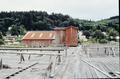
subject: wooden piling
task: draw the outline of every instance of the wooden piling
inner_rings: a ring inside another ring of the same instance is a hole
[[[67,56],[67,49],[65,49],[65,56]]]
[[[61,56],[59,54],[58,56],[58,66],[60,64],[61,60]],[[57,52],[60,54],[60,51]]]
[[[104,47],[104,52],[106,56],[107,53],[107,49],[108,48]]]
[[[20,54],[20,63],[23,61],[25,61],[23,54]]]
[[[3,65],[2,60],[1,58],[0,65],[0,69],[3,69]]]
[[[56,62],[56,58],[57,57],[53,56],[51,64],[51,71],[49,75],[50,78],[53,78],[55,74],[55,70]]]
[[[28,61],[29,59],[30,61],[31,56],[29,53]]]
[[[115,53],[114,48],[111,47],[112,55],[115,56]]]

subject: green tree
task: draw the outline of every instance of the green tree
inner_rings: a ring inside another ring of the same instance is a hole
[[[115,37],[119,35],[119,33],[113,28],[108,28],[107,32],[109,36],[111,36]]]
[[[59,27],[65,27],[69,25],[69,21],[65,21],[61,23],[60,22]]]
[[[10,31],[11,35],[17,35],[18,36],[19,35],[19,31],[18,26],[14,25],[11,25],[11,30]]]
[[[119,34],[115,29],[111,28],[110,27],[107,31],[109,38],[109,40],[115,40],[115,37],[118,36],[119,36]]]
[[[3,39],[3,36],[1,31],[0,34],[0,39]]]
[[[4,42],[1,38],[0,41],[0,45],[4,44]]]
[[[99,39],[105,39],[106,37],[102,32],[101,30],[96,30],[93,36],[94,38]]]
[[[24,35],[26,33],[26,29],[25,29],[24,25],[20,25],[22,26],[19,26],[19,33],[20,35]]]
[[[99,43],[107,43],[109,41],[106,39],[103,39],[99,40]]]
[[[88,40],[91,35],[90,31],[86,30],[84,32],[83,30],[83,35],[85,35]]]
[[[25,29],[24,25],[16,26],[18,25],[12,25],[10,31],[11,35],[18,35],[16,36],[20,35],[24,35],[26,33],[26,29]]]

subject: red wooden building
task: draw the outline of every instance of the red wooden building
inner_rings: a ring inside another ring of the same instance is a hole
[[[64,46],[65,44],[65,35],[66,37],[65,32],[65,28],[63,27],[60,28],[56,27],[55,29],[54,27],[55,35],[55,44],[58,46]]]
[[[77,46],[78,44],[78,28],[73,26],[69,26],[71,27],[67,27],[65,30],[65,36],[66,34],[65,38],[65,42],[66,46],[70,47],[71,46]]]
[[[73,26],[69,26],[67,27],[57,28],[59,27],[54,28],[54,31],[31,31],[26,34],[23,38],[22,40],[24,44],[28,47],[36,47],[51,46],[69,46],[67,47],[73,46],[77,46],[78,44],[78,28]]]
[[[49,46],[53,43],[52,42],[55,38],[55,32],[53,31],[31,31],[27,32],[27,34],[23,37],[22,41],[26,46],[27,47],[42,47]]]

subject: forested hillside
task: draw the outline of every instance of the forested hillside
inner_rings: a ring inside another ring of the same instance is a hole
[[[109,39],[105,37],[111,36],[115,37],[119,35],[119,16],[109,17],[111,18],[101,20],[99,21],[83,20],[79,19],[75,19],[69,16],[70,15],[65,15],[58,13],[60,14],[55,13],[49,14],[48,13],[43,11],[44,12],[40,11],[30,11],[28,12],[0,12],[0,33],[1,31],[3,35],[9,34],[14,35],[21,35],[25,34],[26,31],[35,30],[51,30],[56,27],[66,27],[70,25],[73,25],[79,28],[79,30],[83,32],[83,33],[88,39],[92,37],[92,38],[99,39],[107,39],[107,40]]]
[[[70,22],[72,19],[70,16],[61,14],[57,14],[53,13],[49,15],[47,12],[43,12],[39,11],[41,12],[33,11],[29,11],[31,12],[1,12],[0,15],[0,29],[1,27],[0,32],[1,30],[3,34],[7,34],[5,33],[7,32],[9,27],[14,28],[18,28],[15,30],[21,30],[19,29],[23,28],[27,30],[52,30],[54,27],[59,26],[57,27],[67,26],[68,22]],[[15,34],[19,34],[17,33],[12,33],[13,35]]]

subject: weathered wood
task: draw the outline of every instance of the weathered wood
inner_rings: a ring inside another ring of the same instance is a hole
[[[94,68],[105,75],[109,78],[114,78],[111,76],[107,73],[101,70],[95,66],[91,64],[86,61],[81,59],[81,60],[90,66]]]
[[[56,58],[57,57],[54,56],[50,57],[49,67],[48,65],[47,69],[49,73],[49,77],[54,77],[55,71],[56,59]]]
[[[67,49],[65,49],[65,56],[67,56]]]
[[[95,46],[91,47],[87,46],[89,47],[85,47],[85,48],[94,49],[100,48],[99,49],[109,48],[113,47],[111,48],[118,48],[120,46],[105,46],[93,47]]]
[[[108,48],[104,47],[104,52],[106,56],[107,53],[107,49]]]
[[[58,55],[58,57],[57,56],[58,60],[58,65],[59,65],[61,61],[61,57],[62,56]],[[61,54],[60,53],[60,51],[57,52],[59,53],[57,54]]]
[[[111,46],[112,55],[115,56],[115,52],[113,48]]]
[[[0,61],[0,69],[2,69],[3,68],[2,59]]]
[[[31,56],[29,53],[28,61],[29,59],[30,61]]]
[[[20,63],[23,61],[25,61],[23,54],[20,54]]]
[[[16,51],[21,50],[28,50],[26,51],[30,50],[41,51],[63,51],[68,48],[62,47],[57,48],[59,47],[54,48],[56,47],[51,48],[47,47],[49,48],[0,48],[0,50],[18,50]]]
[[[37,52],[28,52],[20,51],[22,52],[12,51],[0,51],[0,53],[13,54],[25,54],[38,55],[62,55],[64,54],[52,53],[47,53],[43,52],[45,53]]]
[[[24,71],[38,64],[39,63],[35,63],[31,65],[20,70],[4,78],[5,79],[10,79],[10,77],[12,77],[19,73]]]
[[[52,60],[52,67],[51,71],[49,75],[49,77],[54,77],[55,73],[56,60],[56,59],[55,55]]]
[[[120,71],[120,50],[119,52],[119,73]]]

